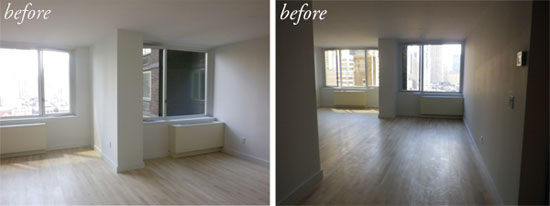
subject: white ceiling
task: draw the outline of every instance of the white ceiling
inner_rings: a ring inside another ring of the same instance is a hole
[[[12,3],[11,8],[22,9],[28,1],[18,0],[0,0],[2,15],[0,22],[0,40],[10,42],[21,42],[62,47],[73,47],[91,45],[112,30],[118,28],[143,32],[145,43],[150,43],[174,46],[202,48],[209,48],[234,42],[255,38],[269,34],[269,0],[33,0],[31,9],[52,9],[49,20],[26,20],[22,25],[17,25],[15,20],[4,20],[3,16],[8,2]]]
[[[313,1],[313,9],[327,9],[326,19],[322,21],[314,21],[314,42],[316,46],[323,47],[377,47],[379,38],[394,38],[414,40],[463,40],[476,26],[494,2],[484,2],[464,1],[460,2],[444,1],[407,1],[403,2],[391,1]]]

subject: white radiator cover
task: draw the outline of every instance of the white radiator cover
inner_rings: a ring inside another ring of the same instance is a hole
[[[175,158],[219,151],[223,148],[224,142],[224,122],[214,121],[216,122],[188,124],[178,124],[169,126],[170,140],[170,155]]]
[[[335,106],[347,106],[362,107],[366,107],[367,105],[367,95],[366,91],[351,91],[347,90],[349,91],[333,91],[333,102]]]
[[[36,153],[43,152],[47,149],[46,128],[46,123],[35,123],[33,124],[3,125],[0,126],[0,153],[3,157],[8,156],[13,156]]]
[[[464,101],[462,96],[422,96],[420,99],[420,113],[423,115],[432,115],[453,116],[462,116],[464,108]]]

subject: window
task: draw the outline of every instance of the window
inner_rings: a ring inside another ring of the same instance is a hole
[[[194,52],[173,50],[144,48],[144,50],[150,50],[151,53],[143,52],[143,72],[144,76],[143,97],[143,118],[161,118],[190,115],[204,115],[206,112],[205,92],[206,86],[206,53],[202,52]]]
[[[378,87],[379,68],[378,57],[378,50],[348,49],[340,49],[338,50],[325,50],[325,86],[330,87],[336,87],[359,88],[369,86]]]
[[[408,45],[404,46],[402,81],[402,90],[407,91],[440,92],[461,92],[462,44],[417,44],[415,45]]]
[[[0,117],[21,117],[38,116],[66,114],[71,113],[71,96],[70,55],[68,52],[48,50],[22,49],[0,48]]]
[[[418,45],[409,45],[406,49],[406,61],[404,75],[404,80],[403,86],[406,88],[402,88],[405,90],[412,91],[419,91],[420,89],[420,46]]]

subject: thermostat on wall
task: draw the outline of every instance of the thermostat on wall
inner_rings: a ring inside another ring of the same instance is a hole
[[[527,53],[526,51],[519,51],[517,54],[517,61],[516,66],[518,67],[525,66],[527,62],[526,63]]]

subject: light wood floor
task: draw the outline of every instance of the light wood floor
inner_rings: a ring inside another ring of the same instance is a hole
[[[267,167],[248,162],[223,153],[215,153],[179,159],[163,158],[145,161],[146,168],[117,174],[102,160],[97,152],[88,148],[73,149],[49,152],[45,154],[22,157],[1,159],[0,168],[0,204],[126,204],[269,204],[269,171]]]
[[[469,204],[492,204],[480,173],[475,163],[475,157],[469,142],[467,132],[461,120],[424,119],[420,118],[398,118],[391,120],[378,119],[376,110],[319,109],[318,113],[320,144],[321,167],[324,171],[324,178],[313,193],[303,200],[301,204],[337,204],[341,205],[356,204],[366,204],[370,205],[391,204],[437,205],[450,204],[460,205]]]

